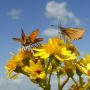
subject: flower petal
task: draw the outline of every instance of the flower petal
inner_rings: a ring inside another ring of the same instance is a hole
[[[45,52],[38,52],[33,54],[35,55],[33,56],[41,56],[47,53]]]
[[[58,60],[63,61],[65,60],[61,58],[56,54],[54,54],[54,55]]]
[[[51,55],[49,54],[44,54],[46,55],[42,55],[41,58],[45,58],[45,59],[49,57]]]
[[[77,67],[82,73],[87,75],[87,70],[83,67],[81,66],[77,63],[75,64]]]
[[[33,50],[38,51],[46,51],[43,49],[33,48]]]

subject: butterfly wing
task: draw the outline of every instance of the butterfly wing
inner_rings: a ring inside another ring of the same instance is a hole
[[[72,41],[80,39],[83,37],[85,30],[81,28],[65,28],[62,30],[61,31],[64,36],[68,41]]]
[[[20,38],[11,38],[16,41],[21,42]]]
[[[43,41],[43,38],[36,38],[34,42],[37,43],[35,42],[39,42]]]
[[[31,42],[32,44],[38,35],[39,31],[39,29],[36,29],[36,30],[32,32],[29,36],[29,38]]]
[[[21,35],[21,39],[24,40],[25,40],[26,37],[24,32],[22,28],[21,29],[22,31]]]
[[[21,27],[22,33],[21,34],[21,38],[11,38],[14,40],[20,42],[24,47],[26,43],[26,37],[24,32],[22,28]]]

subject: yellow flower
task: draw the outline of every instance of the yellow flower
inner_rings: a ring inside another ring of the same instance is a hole
[[[73,77],[74,74],[76,70],[76,67],[74,63],[72,62],[74,61],[64,61],[64,67],[65,71],[69,77]]]
[[[19,61],[20,59],[20,61],[28,57],[30,58],[32,55],[32,54],[31,50],[19,50],[19,52],[17,54],[17,60]]]
[[[57,59],[61,61],[68,60],[73,60],[77,58],[77,57],[74,52],[73,54],[71,50],[68,50],[68,49],[65,44],[64,41],[58,38],[52,38],[50,39],[49,39],[48,43],[43,45],[43,47],[39,49],[37,48],[32,49],[36,51],[38,51],[34,53],[34,56],[40,56],[40,57],[45,59],[49,57],[51,55],[52,55],[57,58]]]
[[[80,54],[75,46],[70,43],[67,42],[66,45],[67,49],[71,51],[73,53],[75,53],[75,55],[80,56]]]
[[[87,74],[85,75],[90,76],[90,55],[88,54],[86,54],[86,58],[81,58],[81,60],[76,63],[77,68],[84,74]]]
[[[8,62],[5,67],[6,70],[8,70],[8,73],[6,74],[11,74],[11,72],[15,71],[16,67],[19,66],[23,66],[23,62],[22,61],[26,58],[31,56],[32,55],[31,51],[19,51],[16,55],[12,56],[12,57]]]
[[[69,50],[65,49],[67,48],[62,48],[60,52],[57,54],[55,54],[55,56],[58,60],[62,61],[69,60],[73,60],[77,59],[77,55],[76,57],[75,53],[73,53]]]
[[[6,70],[8,70],[8,74],[7,72],[8,75],[13,71],[15,70],[18,63],[17,62],[16,56],[13,56],[11,59],[11,61],[10,59],[5,67]]]
[[[30,74],[30,79],[45,79],[45,72],[43,66],[42,67],[41,63],[39,59],[37,63],[33,62],[35,61],[30,60],[30,66],[31,67],[27,66],[22,69],[29,74]]]

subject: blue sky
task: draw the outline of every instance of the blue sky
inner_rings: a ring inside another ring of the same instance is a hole
[[[63,26],[76,27],[81,27],[85,28],[86,32],[83,39],[79,41],[75,41],[74,43],[79,49],[82,54],[82,55],[86,53],[90,53],[90,39],[89,41],[90,35],[90,9],[90,0],[0,0],[0,77],[6,76],[5,75],[5,71],[4,67],[6,63],[9,59],[10,57],[9,53],[10,51],[14,52],[18,52],[17,51],[20,46],[20,44],[15,42],[10,38],[15,37],[20,37],[21,32],[21,28],[22,26],[27,35],[28,34],[37,28],[41,29],[40,30],[40,32],[39,36],[44,38],[47,39],[51,32],[52,32],[52,36],[54,33],[51,30],[50,32],[47,30],[50,30],[50,26],[51,24],[56,22],[56,18],[57,19],[59,14],[60,14],[60,19],[65,20],[61,22],[63,22]],[[53,8],[58,11],[57,13],[51,12],[50,11],[54,10],[51,8],[54,4],[55,7]],[[56,9],[58,8],[59,7],[60,9]],[[64,11],[65,9],[65,13]]]

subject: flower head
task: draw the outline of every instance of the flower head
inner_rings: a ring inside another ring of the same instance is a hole
[[[90,77],[90,55],[88,54],[86,54],[86,58],[81,58],[76,64],[77,68],[84,74],[85,74]]]
[[[76,56],[80,56],[80,54],[75,46],[70,43],[67,42],[66,45],[67,49],[71,51],[71,53],[75,53]]]
[[[31,50],[19,50],[19,52],[17,54],[17,60],[21,60],[20,61],[28,57],[31,57],[32,55],[32,54]]]
[[[30,60],[30,66],[31,67],[27,66],[22,69],[29,74],[30,74],[30,79],[45,79],[45,74],[43,66],[42,67],[41,63],[39,59],[37,63],[33,62],[35,61]]]
[[[6,66],[5,67],[6,70],[8,70],[8,74],[9,74],[16,69],[17,63],[18,65],[17,61],[16,56],[13,56],[8,62]]]
[[[36,56],[40,56],[42,58],[48,58],[50,55],[55,57],[56,58],[61,61],[68,60],[73,60],[77,58],[77,57],[74,52],[73,54],[72,51],[67,48],[63,40],[55,37],[56,38],[50,38],[47,44],[44,44],[42,48],[38,49],[39,48],[35,48],[32,50],[38,51],[33,55]]]
[[[28,60],[24,58],[26,58],[32,56],[32,55],[31,51],[19,51],[16,55],[12,56],[12,57],[8,62],[5,68],[6,68],[7,71],[8,69],[8,74],[9,74],[17,69],[17,66],[21,66],[19,67],[23,66],[23,60]]]

